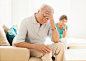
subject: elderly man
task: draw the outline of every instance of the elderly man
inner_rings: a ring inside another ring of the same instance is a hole
[[[15,46],[18,47],[22,47],[27,48],[31,50],[31,56],[33,56],[38,57],[42,59],[42,61],[52,61],[52,58],[50,57],[55,56],[55,61],[65,61],[64,50],[64,46],[63,44],[59,42],[59,34],[56,29],[55,24],[53,17],[54,11],[52,7],[46,4],[43,4],[40,9],[39,9],[37,13],[36,13],[30,17],[24,19],[21,23],[18,35],[16,36],[16,40],[14,42]],[[51,37],[54,43],[46,45],[45,44],[46,40],[44,39],[48,36],[47,35]]]

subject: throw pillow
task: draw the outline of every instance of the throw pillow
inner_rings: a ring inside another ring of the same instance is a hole
[[[12,47],[12,42],[14,37],[17,35],[17,31],[15,25],[14,25],[7,31],[6,35],[9,42]]]

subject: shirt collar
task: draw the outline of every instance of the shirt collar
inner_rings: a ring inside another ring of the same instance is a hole
[[[38,23],[36,20],[35,15],[36,14],[32,15],[32,21],[31,19],[32,23]]]

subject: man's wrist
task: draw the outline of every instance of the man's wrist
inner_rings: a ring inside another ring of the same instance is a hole
[[[55,31],[57,29],[52,29],[50,30]]]
[[[52,30],[53,31],[57,30],[56,27],[52,27],[51,31]]]
[[[52,25],[52,29],[56,29],[56,26],[54,25]]]
[[[33,50],[34,49],[36,49],[37,45],[38,44],[34,44]]]

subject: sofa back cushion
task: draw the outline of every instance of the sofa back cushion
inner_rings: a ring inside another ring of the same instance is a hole
[[[9,42],[7,40],[6,35],[3,29],[1,27],[0,29],[0,46],[10,46]]]
[[[9,30],[9,29],[10,28],[5,25],[2,26],[2,27],[5,33]]]

